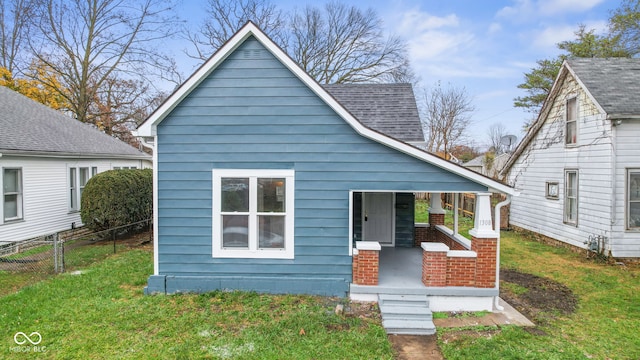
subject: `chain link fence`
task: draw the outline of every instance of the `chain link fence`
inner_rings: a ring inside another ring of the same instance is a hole
[[[86,266],[102,259],[109,255],[113,254],[126,247],[140,246],[153,240],[151,219],[142,221],[97,232],[93,232],[86,228],[78,228],[64,231],[10,244],[0,245],[0,271],[13,272],[61,273],[71,269]]]

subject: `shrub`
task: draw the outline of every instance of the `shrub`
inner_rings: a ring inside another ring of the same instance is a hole
[[[81,205],[81,218],[83,223],[92,230],[98,231],[121,226],[151,218],[152,214],[152,169],[134,169],[132,170],[112,170],[98,174],[90,179],[82,192]]]

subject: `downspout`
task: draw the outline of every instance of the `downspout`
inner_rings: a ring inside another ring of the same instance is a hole
[[[617,196],[616,177],[617,171],[616,142],[616,128],[620,125],[622,121],[620,120],[611,119],[608,115],[606,119],[610,120],[611,128],[611,197],[611,213],[610,215],[611,219],[610,226],[608,248],[605,252],[605,249],[602,249],[603,253],[610,253],[611,251],[611,240],[613,237],[613,231],[615,226],[617,222],[617,208],[616,210],[617,202],[616,198]]]
[[[495,213],[494,220],[495,218],[494,230],[497,236],[496,253],[496,263],[495,288],[499,290],[499,286],[500,256],[500,236],[501,214],[501,208],[506,205],[510,204],[511,200],[511,195],[506,194],[506,200],[496,204],[495,209]],[[503,311],[505,309],[499,305],[499,295],[494,298],[494,305],[495,309],[499,311]]]

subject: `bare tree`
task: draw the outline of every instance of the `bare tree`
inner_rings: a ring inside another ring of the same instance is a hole
[[[505,127],[502,123],[494,123],[488,128],[487,133],[489,137],[490,141],[490,145],[496,155],[503,153],[506,149],[504,144],[502,142],[503,137],[508,134]]]
[[[282,47],[287,43],[284,31],[286,27],[286,18],[283,13],[267,0],[208,0],[205,9],[206,17],[196,32],[185,30],[185,36],[195,47],[195,54],[187,52],[187,56],[205,61],[248,21],[252,21]]]
[[[141,0],[137,1],[121,0],[46,0],[34,20],[39,29],[39,36],[33,38],[30,44],[35,57],[58,74],[61,84],[50,83],[45,79],[38,79],[67,99],[71,111],[79,121],[94,123],[104,115],[100,112],[93,113],[99,107],[96,103],[103,93],[108,90],[113,79],[133,79],[153,85],[153,79],[171,76],[175,65],[171,59],[157,51],[159,40],[169,37],[175,20],[172,16],[172,2],[160,0]],[[145,91],[145,86],[129,90],[134,91]],[[129,94],[134,97],[141,94]]]
[[[292,34],[289,45],[290,55],[304,70],[321,83],[351,83],[376,81],[393,82],[411,82],[413,77],[408,60],[405,43],[396,36],[384,37],[382,21],[372,8],[363,11],[357,8],[334,1],[326,4],[323,11],[313,6],[307,6],[303,11],[292,13],[290,26]]]
[[[424,102],[421,117],[423,128],[428,135],[427,142],[427,150],[433,153],[441,151],[445,154],[445,158],[452,147],[459,144],[465,135],[466,130],[471,122],[471,115],[474,110],[474,107],[469,96],[464,88],[458,88],[451,86],[445,89],[438,83],[430,90],[425,90]]]
[[[14,75],[14,76],[22,71],[22,66],[26,67],[29,61],[21,58],[25,56],[24,51],[24,42],[26,42],[30,27],[32,23],[28,21],[33,15],[35,2],[32,0],[0,0],[0,67],[4,68]]]
[[[415,78],[408,60],[405,43],[396,36],[385,37],[382,21],[372,8],[364,11],[352,6],[348,6],[335,1],[327,4],[322,8],[311,6],[286,14],[279,10],[268,0],[208,0],[206,8],[207,20],[194,32],[186,31],[186,38],[195,46],[195,53],[186,52],[191,57],[205,60],[249,20],[255,23],[280,46],[306,71],[320,83],[348,83],[377,81],[384,82],[414,82]]]

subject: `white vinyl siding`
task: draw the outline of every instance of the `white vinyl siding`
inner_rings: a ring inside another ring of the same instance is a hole
[[[265,258],[294,259],[294,217],[293,213],[294,201],[294,170],[213,170],[213,257],[246,258]]]
[[[20,241],[69,229],[73,226],[78,227],[82,226],[79,211],[69,211],[70,197],[69,169],[72,167],[77,168],[96,168],[96,174],[112,169],[113,159],[94,159],[90,160],[28,157],[20,157],[4,154],[0,159],[0,169],[13,168],[21,169],[21,219],[17,221],[5,221],[3,213],[4,204],[0,204],[0,244],[8,242]],[[129,160],[117,159],[118,163],[129,166],[141,166],[140,160]],[[2,177],[0,173],[0,189],[3,189]],[[4,195],[0,193],[0,202],[3,202]]]
[[[613,239],[611,235],[612,210],[612,188],[603,185],[612,182],[612,161],[613,151],[611,121],[600,111],[572,77],[568,76],[561,90],[553,101],[549,112],[544,114],[544,123],[526,149],[518,158],[509,171],[509,183],[519,191],[520,195],[512,198],[509,220],[512,225],[541,234],[578,247],[585,248],[584,243],[590,235],[601,235]],[[578,194],[578,225],[568,225],[565,221],[565,170],[575,169],[579,171]],[[565,101],[570,98],[576,98],[578,103],[578,129],[577,139],[580,145],[568,147],[565,143]],[[547,183],[558,183],[558,198],[547,197]],[[619,193],[624,187],[624,174],[620,178]],[[620,199],[618,206],[624,208],[624,199]],[[624,215],[623,209],[618,218]]]

